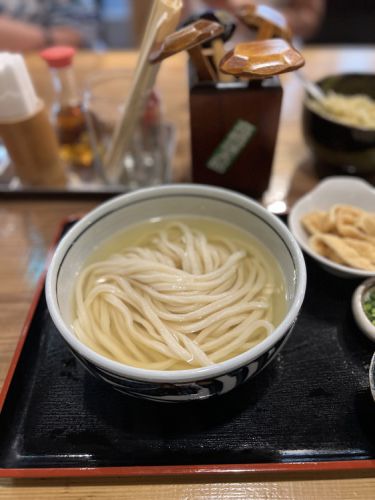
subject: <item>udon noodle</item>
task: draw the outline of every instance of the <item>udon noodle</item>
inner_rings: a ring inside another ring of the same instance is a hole
[[[337,93],[333,91],[329,91],[323,99],[322,102],[314,100],[309,100],[308,103],[310,108],[319,113],[327,117],[345,124],[366,128],[375,129],[375,101],[368,96],[360,94],[350,95],[345,95]]]
[[[188,369],[212,365],[244,352],[262,341],[274,330],[277,319],[274,301],[276,295],[282,296],[280,279],[282,274],[276,270],[265,249],[221,236],[208,236],[202,231],[186,223],[171,221],[139,244],[122,249],[106,258],[88,265],[79,275],[75,289],[75,317],[73,328],[78,338],[88,346],[102,355],[131,366],[159,370]]]

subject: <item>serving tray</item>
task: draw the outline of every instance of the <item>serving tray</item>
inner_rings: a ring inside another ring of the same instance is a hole
[[[374,346],[357,328],[352,317],[350,303],[352,292],[359,282],[333,277],[306,256],[308,283],[306,298],[294,331],[278,357],[259,375],[231,393],[207,401],[176,404],[155,403],[138,400],[121,394],[86,372],[75,359],[57,332],[47,310],[42,282],[33,304],[0,398],[0,476],[15,477],[205,474],[233,472],[304,470],[348,470],[375,471],[375,405],[371,396],[368,373]]]

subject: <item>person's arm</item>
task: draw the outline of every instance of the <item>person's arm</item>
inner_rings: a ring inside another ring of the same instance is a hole
[[[53,44],[58,45],[66,45],[79,46],[83,44],[83,38],[79,31],[68,26],[53,26],[47,29],[31,23],[20,21],[4,16],[0,16],[0,50],[19,51],[23,52],[26,51],[39,50],[45,47]]]
[[[45,35],[43,31],[39,26],[15,20],[6,16],[0,16],[0,50],[19,51],[30,50],[42,48],[44,45],[44,41]]]

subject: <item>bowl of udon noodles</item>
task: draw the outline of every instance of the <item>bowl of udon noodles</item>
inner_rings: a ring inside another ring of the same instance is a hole
[[[264,369],[283,346],[295,323],[303,301],[306,287],[306,270],[303,256],[299,246],[285,224],[255,201],[238,193],[220,188],[195,184],[172,184],[141,189],[107,201],[79,220],[58,244],[51,261],[46,278],[46,296],[49,312],[57,329],[74,354],[90,372],[125,394],[155,401],[174,402],[200,400],[227,393]]]
[[[331,175],[339,175],[346,174],[359,176],[371,179],[375,178],[375,74],[360,73],[362,74],[344,74],[328,76],[315,83],[325,91],[325,98],[320,102],[306,95],[303,107],[303,133],[306,141],[312,153],[314,168],[318,177],[322,178]]]

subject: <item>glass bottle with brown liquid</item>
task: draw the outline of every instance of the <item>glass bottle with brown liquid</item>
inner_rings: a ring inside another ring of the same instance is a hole
[[[80,96],[77,85],[74,71],[72,65],[73,58],[75,54],[75,49],[67,46],[55,46],[44,50],[40,53],[41,57],[46,61],[50,69],[56,97],[52,110],[52,118],[56,131],[60,146],[60,153],[61,157],[67,165],[81,176],[85,177],[85,174],[92,170],[93,160],[93,155],[84,113]]]

